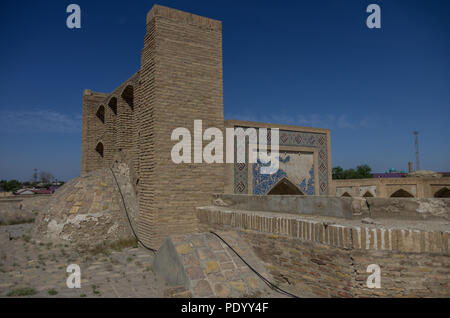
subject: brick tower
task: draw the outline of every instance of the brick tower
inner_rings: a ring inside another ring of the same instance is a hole
[[[202,119],[203,123],[203,131],[209,127],[224,128],[223,107],[222,34],[221,22],[181,11],[155,5],[147,15],[147,26],[141,60],[140,79],[137,95],[139,108],[138,135],[140,190],[139,197],[140,209],[138,233],[143,242],[153,247],[157,248],[168,235],[195,231],[197,227],[194,207],[208,203],[211,192],[223,192],[224,182],[224,164],[174,164],[171,159],[171,150],[175,142],[171,141],[172,131],[178,127],[184,127],[190,130],[193,139],[194,120]]]

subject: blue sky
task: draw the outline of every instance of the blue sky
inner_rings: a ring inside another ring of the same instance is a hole
[[[450,115],[450,0],[405,0],[239,1],[169,1],[159,0],[160,4],[221,20],[223,24],[224,103],[225,119],[241,119],[327,128],[331,129],[333,166],[352,167],[366,162],[378,173],[393,168],[407,170],[407,161],[414,161],[413,129],[419,131],[422,170],[450,171],[449,123]],[[146,14],[156,1],[58,1],[9,1],[0,3],[0,37],[2,45],[0,52],[0,178],[28,180],[35,168],[51,172],[61,181],[80,175],[82,91],[87,88],[97,91],[110,92],[139,69]],[[71,3],[79,4],[82,11],[82,29],[71,30],[66,27],[66,6]],[[372,2],[381,6],[382,29],[367,29],[365,22],[367,17],[366,8]]]

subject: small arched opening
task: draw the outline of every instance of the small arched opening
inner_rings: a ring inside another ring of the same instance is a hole
[[[342,197],[352,197],[348,192],[344,192],[341,196]]]
[[[104,147],[102,142],[99,142],[96,147],[95,149],[98,154],[103,158],[104,154]]]
[[[283,178],[266,194],[271,195],[304,195],[304,193],[295,185],[287,179]]]
[[[450,189],[446,187],[443,187],[443,188],[436,192],[434,195],[435,198],[450,198]]]
[[[414,196],[410,193],[407,191],[403,189],[400,189],[396,191],[389,197],[398,198],[413,198]]]
[[[372,193],[370,191],[366,191],[364,195],[362,196],[367,198],[368,197],[374,197]]]
[[[128,84],[120,96],[124,99],[131,109],[132,110],[134,110],[134,91],[133,86],[129,85]]]
[[[109,108],[113,111],[114,115],[117,115],[117,99],[116,97],[113,97],[109,100],[108,104]]]
[[[103,105],[101,105],[98,109],[96,113],[97,118],[99,118],[99,119],[103,124],[105,121],[105,109]]]

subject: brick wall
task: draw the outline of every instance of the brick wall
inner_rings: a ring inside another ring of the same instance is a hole
[[[176,127],[185,127],[193,134],[194,119],[203,119],[203,130],[209,127],[217,127],[223,131],[222,44],[221,22],[192,14],[155,5],[147,16],[147,33],[145,37],[140,73],[140,137],[139,141],[140,155],[139,169],[140,173],[140,221],[139,232],[142,240],[153,247],[158,247],[164,238],[170,234],[193,232],[197,227],[194,207],[209,201],[209,194],[216,191],[223,192],[223,164],[174,164],[171,159],[171,149],[175,143],[170,140],[172,132]]]
[[[370,186],[374,186],[377,190],[372,194],[376,197],[389,197],[398,190],[402,189],[406,191],[416,198],[430,198],[435,197],[438,191],[445,188],[450,188],[450,178],[432,178],[410,177],[404,177],[402,178],[380,178],[358,179],[336,180],[332,181],[330,189],[330,195],[335,196],[340,196],[344,191],[348,192],[351,196],[362,196],[366,190],[360,191]]]
[[[105,130],[105,126],[96,115],[96,112],[107,95],[103,93],[94,92],[90,90],[85,90],[83,94],[82,126],[82,145],[81,168],[81,174],[83,175],[89,172],[102,167],[103,165],[103,159],[95,150],[97,143],[103,141]]]
[[[139,234],[145,243],[156,248],[167,235],[194,232],[198,227],[194,208],[210,202],[210,193],[223,193],[226,178],[225,164],[174,164],[171,159],[171,150],[176,141],[171,141],[171,134],[175,128],[182,127],[189,129],[193,137],[193,121],[201,118],[204,130],[210,127],[219,128],[224,133],[223,103],[222,38],[222,25],[219,21],[156,5],[147,14],[146,34],[141,55],[141,66],[139,71],[109,94],[96,93],[86,89],[83,100],[82,157],[82,175],[103,167],[109,167],[117,161],[127,163],[130,167],[131,181],[138,195],[140,208],[139,225]],[[320,194],[328,193],[328,180],[331,176],[330,139],[328,130],[299,128],[299,132],[316,135],[308,137],[308,144],[317,143],[321,145],[318,155],[323,160],[322,165],[314,165],[321,171],[317,184]],[[96,116],[97,109],[102,106],[105,110],[104,124]],[[103,158],[94,150],[100,141],[103,145]],[[275,125],[252,123],[260,127],[271,127]],[[304,135],[301,139],[297,139],[299,144],[307,142]],[[292,126],[280,126],[293,130]]]
[[[127,149],[131,149],[133,145],[132,141],[133,135],[133,125],[132,118],[133,120],[134,102],[134,87],[128,84],[120,95],[118,99],[118,121],[117,125],[118,133],[118,149],[123,150]]]
[[[362,250],[335,248],[315,242],[305,241],[280,236],[250,232],[245,232],[243,236],[253,247],[255,252],[262,260],[268,264],[268,269],[278,282],[295,285],[296,289],[310,292],[321,297],[450,297],[450,261],[448,255],[407,253],[373,250]],[[381,289],[368,289],[366,282],[369,275],[366,271],[369,264],[376,264],[380,266],[381,272]]]
[[[299,219],[293,216],[267,216],[241,212],[228,212],[199,209],[198,216],[201,223],[200,227],[201,231],[239,229],[246,241],[253,247],[254,251],[265,263],[271,274],[281,283],[291,284],[299,290],[308,291],[320,297],[365,297],[369,296],[382,297],[450,297],[450,279],[449,232],[429,231],[418,231],[403,229],[375,229],[367,227],[351,227],[334,224],[327,225],[319,221]],[[369,275],[366,271],[369,264],[378,264],[381,269],[381,289],[371,289],[367,287],[366,282]]]
[[[128,150],[127,156],[131,156],[133,165],[137,162],[138,153],[137,150],[137,140],[134,140],[138,129],[138,115],[134,112],[135,98],[135,90],[138,85],[139,75],[140,74],[136,73],[112,92],[108,94],[92,92],[91,90],[85,90],[83,98],[82,140],[82,174],[104,167],[110,167],[120,156],[119,152]],[[102,142],[105,151],[102,159],[95,150],[97,143]],[[104,107],[104,122],[103,124],[95,114],[100,107]]]
[[[116,109],[117,105],[117,97],[109,97],[105,102],[105,107],[106,111],[105,116],[105,141],[104,139],[105,147],[105,164],[109,166],[112,164],[115,152],[117,151],[117,144],[116,140],[117,136],[117,116],[113,109]]]

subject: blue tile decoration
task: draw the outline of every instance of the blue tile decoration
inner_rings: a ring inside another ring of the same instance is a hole
[[[272,188],[275,185],[282,179],[288,177],[286,172],[280,168],[278,169],[277,173],[271,175],[267,174],[261,174],[260,171],[261,167],[266,166],[270,166],[270,161],[267,163],[263,163],[258,158],[257,163],[253,164],[253,195],[264,195],[268,193]],[[300,184],[296,184],[301,190],[305,195],[314,195],[315,190],[314,185],[314,164],[309,172],[309,178],[304,178]],[[284,163],[288,162],[290,160],[290,156],[287,156],[284,160],[279,157],[279,160]]]
[[[298,185],[302,192],[306,195],[313,195],[315,194],[314,175],[314,165],[313,165],[309,172],[309,176],[308,180],[304,179],[303,179],[302,183]]]
[[[305,194],[314,194],[315,187],[317,186],[319,195],[328,195],[328,164],[327,141],[327,135],[322,133],[302,132],[286,130],[279,130],[280,146],[303,147],[310,147],[318,150],[318,178],[319,184],[315,186],[313,177],[314,169],[310,172],[310,176],[309,180],[305,180],[299,186]],[[240,164],[236,163],[234,165],[234,192],[238,194],[249,194],[250,192],[248,181],[249,163]],[[264,192],[265,186],[269,180],[259,180],[264,186],[261,186],[257,189],[252,191],[253,193],[258,192],[258,194]],[[274,180],[285,171],[282,171],[273,176]],[[270,130],[268,130],[268,141],[269,145],[271,136]],[[248,155],[248,147],[245,148]],[[236,145],[235,147],[235,158],[236,156]],[[249,127],[241,127],[245,129]],[[254,128],[258,131],[258,128]],[[255,177],[253,182],[255,183]],[[255,184],[253,186],[255,189]],[[256,166],[257,164],[252,165]]]
[[[263,174],[259,173],[261,167],[266,166],[270,166],[270,161],[267,163],[262,163],[258,158],[257,163],[253,164],[253,194],[258,195],[263,195],[267,194],[270,190],[278,181],[287,176],[286,172],[279,168],[276,173],[269,175],[271,174]],[[289,155],[285,160],[289,161]]]

